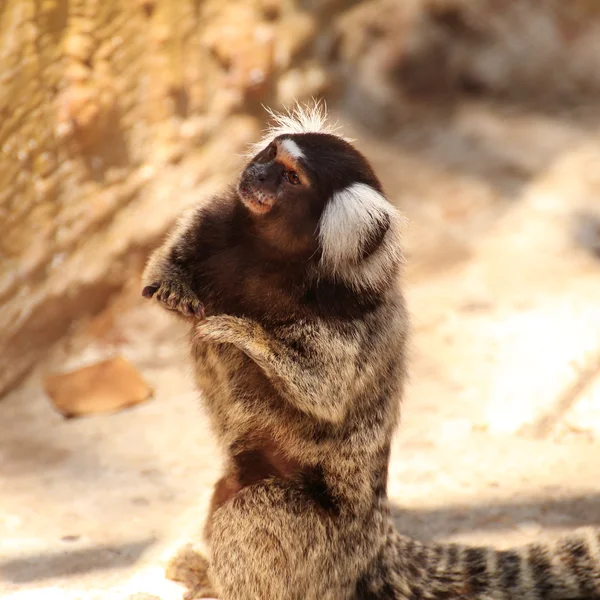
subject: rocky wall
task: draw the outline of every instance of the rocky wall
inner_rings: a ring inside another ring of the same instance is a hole
[[[246,143],[255,139],[265,116],[260,104],[278,105],[325,92],[331,81],[317,60],[328,44],[324,21],[347,3],[324,2],[306,11],[293,0],[145,0],[3,0],[0,9],[0,395],[16,383],[79,317],[99,311],[109,296],[139,271],[148,250],[187,204],[214,192],[231,179]]]
[[[600,3],[595,0],[460,0],[369,0],[361,3],[341,16],[337,25],[340,32],[337,45],[338,59],[349,83],[348,106],[367,114],[372,125],[381,124],[386,132],[392,123],[423,118],[431,108],[449,111],[465,98],[488,98],[523,109],[554,112],[579,106],[584,102],[594,107],[600,94]]]

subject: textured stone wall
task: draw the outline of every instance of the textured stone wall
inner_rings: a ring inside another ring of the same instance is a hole
[[[328,45],[324,20],[346,3],[321,2],[308,12],[289,0],[3,0],[0,10],[0,394],[16,382],[79,317],[97,311],[126,280],[138,272],[147,251],[187,204],[220,188],[230,177],[247,142],[255,138],[265,115],[260,103],[276,104],[323,93],[331,82],[317,61]]]

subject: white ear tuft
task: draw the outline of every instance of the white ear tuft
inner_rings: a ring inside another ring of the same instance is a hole
[[[345,263],[357,261],[365,246],[376,233],[381,225],[389,222],[389,214],[392,207],[386,199],[377,191],[369,185],[362,183],[355,183],[335,193],[326,206],[321,218],[319,233],[322,251],[322,262],[327,264],[331,270],[336,271]]]
[[[267,129],[259,142],[251,145],[246,155],[249,158],[253,157],[279,136],[286,134],[321,133],[335,135],[350,142],[351,140],[342,137],[338,132],[339,128],[337,124],[329,122],[325,100],[313,100],[310,104],[301,105],[297,101],[294,106],[281,113],[277,113],[271,109],[265,107],[272,120],[272,124]]]
[[[383,263],[389,260],[395,264],[401,261],[398,233],[402,218],[397,211],[381,193],[365,183],[355,183],[335,193],[326,206],[319,224],[319,237],[322,251],[321,264],[331,274],[350,281],[357,286],[376,285],[388,269]],[[376,251],[361,262],[365,249],[380,234],[384,233],[381,245],[383,254]]]

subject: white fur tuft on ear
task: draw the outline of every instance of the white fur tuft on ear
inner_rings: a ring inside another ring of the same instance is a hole
[[[387,200],[377,191],[369,185],[362,183],[355,183],[335,193],[326,206],[321,218],[319,233],[322,251],[322,259],[334,272],[347,262],[356,262],[365,246],[376,233],[379,226],[383,223],[389,222],[391,206]]]
[[[322,251],[321,264],[330,274],[344,279],[360,287],[379,284],[391,266],[396,266],[402,260],[398,237],[402,217],[383,195],[369,185],[362,183],[355,183],[335,193],[325,208],[319,224],[319,237]],[[388,228],[380,246],[381,252],[376,251],[361,262],[365,248],[381,231],[382,226]]]
[[[246,155],[249,158],[255,156],[276,138],[281,135],[288,135],[308,133],[321,133],[335,135],[347,141],[352,141],[338,134],[339,128],[336,123],[329,122],[326,104],[323,100],[313,100],[312,103],[302,105],[297,102],[293,108],[289,108],[285,112],[279,113],[265,107],[271,118],[272,122],[259,142],[251,145]]]

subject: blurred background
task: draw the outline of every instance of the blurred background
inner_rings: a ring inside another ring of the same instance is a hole
[[[212,195],[234,180],[248,142],[256,141],[267,118],[263,105],[278,109],[312,98],[326,98],[332,117],[373,163],[392,201],[405,213],[406,293],[413,318],[411,377],[391,465],[390,494],[401,530],[418,538],[492,543],[501,546],[600,521],[600,1],[594,0],[176,0],[3,0],[0,7],[0,595],[14,598],[113,598],[144,591],[180,599],[181,589],[162,582],[162,560],[171,547],[199,528],[220,460],[194,393],[185,350],[185,330],[161,310],[140,298],[140,273],[147,257],[183,209]]]

